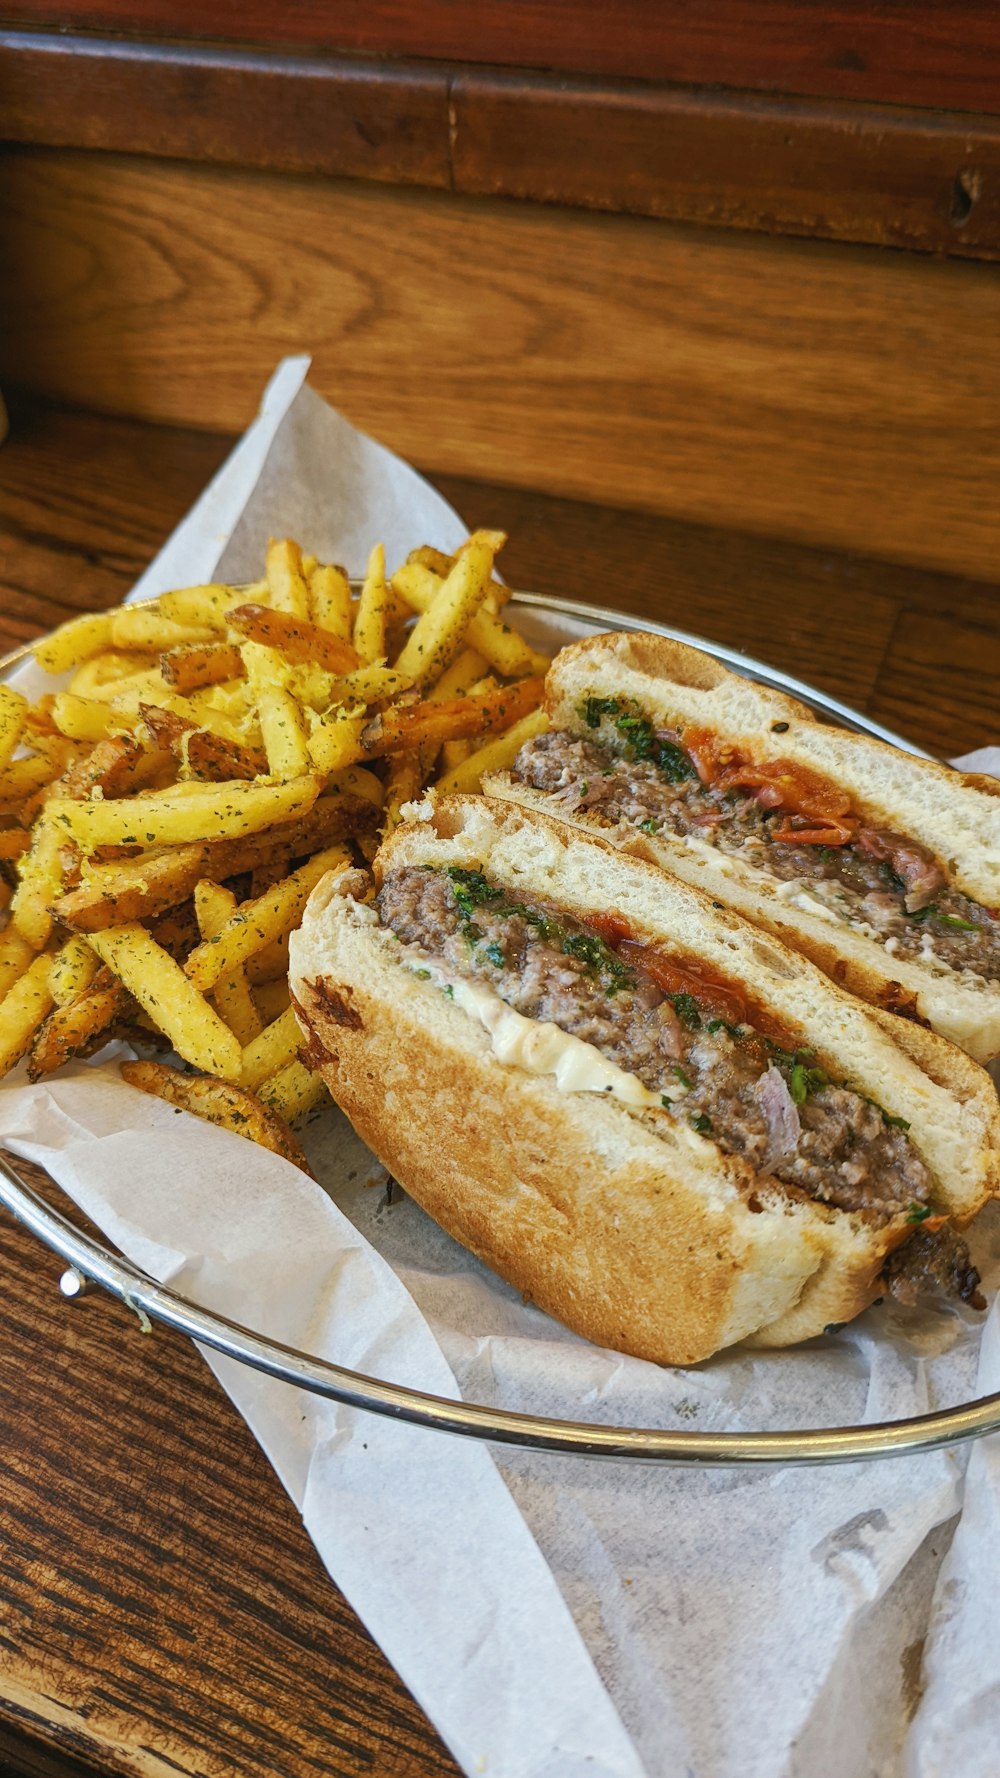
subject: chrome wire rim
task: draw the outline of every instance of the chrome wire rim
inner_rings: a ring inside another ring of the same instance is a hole
[[[875,1424],[787,1431],[711,1433],[611,1426],[523,1414],[434,1395],[363,1374],[284,1345],[189,1301],[82,1231],[34,1190],[0,1151],[0,1204],[82,1279],[96,1285],[133,1310],[259,1372],[346,1406],[440,1432],[546,1453],[636,1461],[684,1468],[824,1465],[929,1453],[1000,1431],[1000,1392],[928,1414]],[[617,629],[648,630],[702,649],[737,671],[786,691],[851,727],[926,758],[930,755],[834,699],[750,657],[666,626],[577,602],[515,592],[512,603]],[[0,658],[0,675],[30,656],[31,644]]]

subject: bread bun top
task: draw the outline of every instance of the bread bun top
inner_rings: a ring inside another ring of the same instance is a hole
[[[786,694],[735,675],[703,651],[651,633],[616,632],[588,638],[563,649],[553,663],[546,681],[546,708],[553,726],[580,734],[588,732],[578,706],[587,694],[635,698],[658,724],[673,728],[697,725],[716,732],[755,761],[786,759],[825,774],[850,793],[856,812],[872,825],[888,828],[919,841],[937,856],[956,887],[989,909],[1000,907],[1000,780],[961,773],[936,762],[923,760],[881,741],[821,722],[807,706]]]

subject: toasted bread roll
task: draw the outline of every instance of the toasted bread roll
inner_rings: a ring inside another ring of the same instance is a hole
[[[975,1275],[952,1228],[971,1219],[995,1185],[1000,1149],[1000,1115],[989,1078],[961,1052],[927,1031],[860,1005],[805,960],[682,882],[564,825],[485,798],[444,800],[429,820],[399,828],[377,853],[372,878],[356,870],[329,876],[315,889],[290,947],[292,991],[314,1066],[377,1156],[441,1225],[520,1290],[587,1339],[666,1364],[690,1364],[742,1339],[786,1346],[854,1316],[890,1287],[911,1297],[923,1273],[947,1274],[957,1292],[978,1303]]]
[[[654,635],[618,633],[593,637],[562,650],[547,677],[548,733],[526,744],[510,772],[483,780],[487,793],[561,818],[659,864],[805,953],[835,981],[873,1004],[926,1023],[984,1063],[1000,1053],[1000,781],[962,774],[847,730],[825,725],[797,700],[732,674],[699,650]]]

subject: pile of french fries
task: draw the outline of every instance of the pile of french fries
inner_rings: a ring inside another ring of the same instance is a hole
[[[504,618],[506,591],[493,572],[503,533],[478,531],[452,558],[422,546],[388,579],[379,544],[356,597],[343,570],[305,555],[291,539],[269,544],[263,580],[243,589],[219,584],[178,589],[147,603],[77,617],[35,645],[35,659],[62,684],[33,705],[9,685],[0,685],[0,1028],[0,1076],[25,1056],[34,1081],[113,1038],[177,1053],[185,1069],[148,1059],[124,1063],[123,1076],[136,1086],[251,1138],[307,1167],[291,1126],[319,1104],[326,1089],[298,1056],[300,1038],[287,988],[287,944],[311,890],[329,868],[369,857],[409,804],[429,793],[478,789],[482,773],[510,764],[523,741],[546,726],[540,704],[547,661]]]

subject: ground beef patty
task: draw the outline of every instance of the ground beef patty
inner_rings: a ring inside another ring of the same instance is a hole
[[[830,1080],[807,1049],[788,1050],[744,1022],[737,1025],[713,1014],[711,1003],[686,992],[666,993],[629,952],[625,961],[593,928],[536,900],[512,900],[476,871],[410,867],[387,874],[376,904],[383,924],[454,977],[482,979],[512,1008],[530,1018],[548,1022],[596,1047],[607,1059],[639,1078],[650,1091],[670,1096],[669,1110],[730,1152],[812,1198],[886,1222],[906,1210],[917,1225],[930,1214],[931,1176],[902,1128],[864,1096]],[[979,1282],[961,1242],[957,1257],[942,1261],[934,1277],[946,1274],[967,1298]],[[891,1283],[901,1296],[912,1288],[901,1260]],[[936,1235],[936,1249],[957,1239],[945,1228]],[[921,1257],[920,1277],[929,1275],[928,1262]]]
[[[527,785],[557,796],[569,813],[586,810],[615,825],[624,823],[645,831],[691,835],[731,853],[778,879],[810,886],[839,917],[869,926],[894,956],[916,957],[931,955],[953,968],[971,970],[989,981],[1000,981],[1000,922],[987,909],[946,884],[943,873],[929,861],[939,885],[926,906],[907,912],[907,887],[893,873],[891,862],[857,845],[825,846],[774,840],[775,812],[744,792],[724,792],[701,783],[692,767],[685,773],[683,750],[671,743],[665,767],[650,758],[628,759],[612,745],[602,726],[601,738],[580,738],[560,729],[539,735],[523,745],[511,773]],[[893,836],[884,836],[914,851],[922,850]]]

